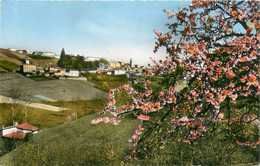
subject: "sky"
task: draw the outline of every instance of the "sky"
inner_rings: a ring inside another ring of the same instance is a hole
[[[63,47],[65,50],[66,54],[70,54],[97,57],[104,57],[111,60],[128,62],[132,58],[134,64],[145,65],[151,62],[150,58],[157,59],[161,59],[167,56],[165,49],[161,49],[157,54],[153,53],[153,50],[157,35],[152,31],[155,29],[161,32],[167,32],[166,23],[171,23],[175,20],[167,18],[167,14],[162,11],[163,9],[172,10],[176,12],[183,7],[187,7],[190,1],[127,1],[71,1],[39,1],[25,0],[21,1],[15,0],[3,0],[0,4],[0,48],[4,48],[27,49],[31,51],[43,51],[54,52],[59,55]]]

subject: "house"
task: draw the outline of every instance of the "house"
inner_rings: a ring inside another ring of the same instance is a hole
[[[49,70],[49,72],[50,74],[57,77],[62,77],[66,75],[66,70],[64,69],[60,69],[62,68],[57,69],[53,68],[55,69]]]
[[[0,138],[7,138],[22,139],[26,137],[26,133],[37,133],[39,132],[39,128],[32,125],[28,123],[24,123],[22,124],[21,124],[0,129]]]
[[[16,52],[25,54],[29,54],[29,50],[16,50]]]
[[[112,68],[120,68],[121,67],[121,63],[119,62],[109,62],[109,67]]]
[[[55,53],[51,52],[35,51],[31,54],[37,55],[46,56],[52,57],[56,57],[57,55]]]
[[[99,60],[102,58],[94,57],[85,57],[84,60],[86,62]]]
[[[96,73],[102,74],[113,75],[123,75],[127,72],[125,70],[117,69],[109,69],[107,70],[96,70]]]
[[[37,74],[41,74],[45,73],[44,68],[45,67],[40,66],[36,66],[36,72]]]
[[[80,75],[79,70],[75,69],[67,69],[65,75],[65,76],[74,77],[79,77]]]
[[[104,74],[111,75],[113,73],[109,70],[96,70],[96,73],[100,74]]]
[[[111,73],[111,75],[123,75],[127,72],[125,70],[117,69],[110,69]]]
[[[24,59],[25,64],[30,64],[30,63],[29,59]]]
[[[22,73],[29,73],[34,74],[36,71],[36,65],[32,64],[24,64],[20,66],[21,68],[20,69]]]
[[[16,51],[16,49],[12,48],[7,49],[14,52]]]

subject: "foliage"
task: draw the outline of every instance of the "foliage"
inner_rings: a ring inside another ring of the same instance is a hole
[[[126,75],[119,75],[113,76],[101,74],[93,73],[84,73],[83,76],[84,76],[88,79],[87,80],[92,82],[98,85],[95,87],[101,90],[106,91],[108,92],[110,88],[115,88],[122,85],[127,83],[128,81],[128,79]]]
[[[42,60],[50,59],[54,59],[54,57],[44,56],[40,55],[28,54],[27,55],[27,56],[33,59]]]
[[[0,60],[0,67],[6,70],[10,71],[19,69],[19,66],[15,63],[4,60]]]
[[[220,124],[215,124],[215,127],[220,129],[216,131],[211,130],[206,133],[205,136],[201,137],[198,141],[188,144],[184,142],[179,138],[173,142],[169,142],[165,143],[163,147],[161,147],[159,151],[155,151],[152,156],[148,157],[145,159],[137,161],[132,161],[133,165],[201,165],[229,165],[233,164],[236,165],[243,163],[243,165],[257,165],[258,162],[253,162],[258,160],[259,149],[251,147],[245,146],[241,146],[235,143],[227,132],[222,132],[226,130],[225,129],[226,125]]]
[[[260,29],[259,18],[260,14],[258,10],[259,1],[193,1],[189,7],[181,9],[176,13],[163,9],[169,18],[175,18],[173,23],[167,25],[170,31],[164,35],[156,30],[153,30],[158,37],[154,51],[155,53],[161,47],[165,47],[169,56],[164,60],[156,61],[152,60],[155,64],[151,71],[146,71],[146,75],[154,75],[165,76],[162,85],[166,88],[156,96],[153,92],[148,78],[144,82],[144,91],[137,91],[129,85],[125,85],[109,90],[110,102],[101,111],[101,113],[109,112],[120,120],[121,116],[133,111],[141,121],[134,133],[129,140],[133,144],[130,148],[130,153],[125,159],[136,159],[153,158],[158,155],[163,147],[176,143],[177,149],[185,145],[196,150],[183,159],[190,165],[205,164],[237,164],[237,159],[241,162],[259,162],[256,148],[259,143],[259,108],[258,104],[260,91],[259,80],[259,53]],[[211,131],[213,135],[220,132],[218,139],[228,146],[222,146],[211,152],[214,148],[212,141],[208,141],[212,147],[207,148],[209,154],[213,161],[208,161],[191,156],[203,149],[204,144],[200,149],[196,149],[196,144]],[[120,109],[116,108],[115,92],[127,90],[133,101]],[[240,160],[234,153],[244,154],[244,151],[236,151],[239,146],[247,146],[244,150],[251,154],[244,160]],[[176,82],[187,79],[187,86],[180,90],[176,91]],[[224,152],[230,152],[220,159],[214,158],[214,152]],[[99,118],[90,122],[96,123],[107,120]]]
[[[90,61],[85,62],[84,57],[84,56],[77,55],[77,56],[66,55],[64,49],[65,48],[63,48],[60,55],[60,58],[57,63],[58,65],[59,66],[65,68],[74,68],[79,70],[86,69],[96,69],[98,68],[100,63],[108,64],[109,62],[106,60],[102,58],[100,60]]]
[[[66,61],[65,56],[65,52],[64,48],[62,48],[59,61],[58,60],[57,65],[62,67],[65,66],[65,59]]]

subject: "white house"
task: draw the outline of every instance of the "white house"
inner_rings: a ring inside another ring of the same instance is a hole
[[[110,69],[112,75],[123,75],[127,72],[125,70],[115,69]]]
[[[8,50],[16,52],[15,51],[17,50],[13,48],[9,48]]]
[[[26,137],[26,133],[35,133],[39,132],[39,128],[36,127],[28,123],[22,123],[24,124],[14,125],[16,126],[11,126],[1,129],[0,130],[0,138],[7,138],[22,139]]]
[[[16,50],[16,52],[25,54],[29,54],[29,50]]]
[[[67,69],[65,75],[65,76],[74,77],[79,77],[80,75],[79,70],[73,69]]]
[[[44,57],[45,56],[56,57],[57,55],[55,53],[51,52],[43,52]]]
[[[56,57],[57,55],[55,53],[51,52],[35,51],[32,53],[35,55],[39,55],[52,57]]]
[[[86,62],[91,61],[100,60],[102,58],[94,57],[85,57],[84,59]]]

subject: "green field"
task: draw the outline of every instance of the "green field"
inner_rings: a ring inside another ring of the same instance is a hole
[[[107,97],[103,99],[79,100],[75,101],[70,101],[46,102],[44,103],[52,105],[69,108],[69,110],[68,110],[57,112],[45,110],[33,108],[28,108],[28,112],[27,119],[28,123],[30,123],[41,128],[48,128],[53,127],[66,122],[67,118],[73,114],[74,113],[76,114],[78,118],[91,114],[95,113],[100,111],[104,105],[108,102],[108,101]],[[10,115],[11,113],[10,104],[0,104],[0,124],[7,126],[11,125],[11,120]],[[19,105],[16,110],[21,111],[25,108],[21,105]],[[22,124],[22,119],[23,119],[21,115],[19,116],[18,114],[18,122]]]
[[[42,60],[50,59],[54,59],[54,57],[44,56],[40,55],[28,54],[27,56],[33,59]]]
[[[0,67],[0,72],[6,72],[9,71],[5,69],[1,67]]]
[[[108,92],[110,88],[111,89],[116,88],[124,84],[128,83],[128,79],[126,75],[121,75],[113,76],[102,74],[90,73],[86,73],[82,75],[87,78],[87,80],[92,82],[96,84],[97,84],[96,87],[97,88],[104,91]]]
[[[0,60],[0,71],[1,69],[4,70],[10,71],[19,69],[19,65],[15,64],[15,63],[4,60]]]

